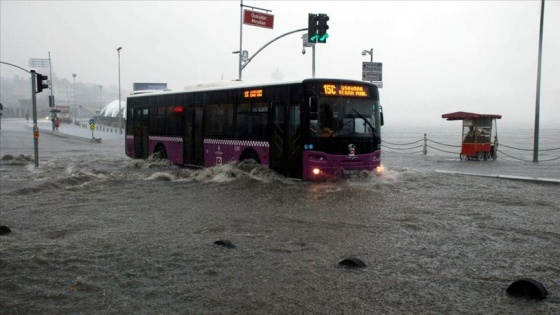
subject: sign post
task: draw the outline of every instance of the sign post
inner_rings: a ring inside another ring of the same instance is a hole
[[[95,126],[95,121],[92,117],[89,121],[89,125],[92,135],[92,140],[95,140],[94,134]]]
[[[246,64],[243,59],[243,24],[245,24],[272,29],[274,16],[268,13],[270,10],[249,6],[243,5],[243,0],[240,0],[240,26],[239,47],[238,51],[232,52],[239,54],[238,59],[238,81],[242,81],[242,70]],[[257,12],[253,11],[258,10],[266,12],[267,13]],[[251,8],[251,11],[244,9],[245,8]]]

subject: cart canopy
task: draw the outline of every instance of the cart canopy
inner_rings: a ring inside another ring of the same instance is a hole
[[[442,118],[449,120],[454,120],[473,119],[488,118],[495,119],[501,119],[502,115],[490,114],[482,114],[465,112],[459,111],[461,112],[456,112],[445,114],[442,115]]]

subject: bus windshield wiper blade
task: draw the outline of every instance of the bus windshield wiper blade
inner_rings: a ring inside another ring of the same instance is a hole
[[[355,109],[352,109],[355,113],[367,123],[370,127],[371,128],[374,135],[375,136],[377,136],[376,130],[372,124],[360,113]]]

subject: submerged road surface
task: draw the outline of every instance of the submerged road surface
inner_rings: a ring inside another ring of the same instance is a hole
[[[124,155],[124,137],[106,138],[98,144],[42,133],[40,140],[40,167],[34,168],[31,132],[20,122],[3,121],[0,148],[0,225],[8,226],[13,232],[0,236],[0,309],[7,314],[54,313],[59,314],[90,313],[279,314],[301,313],[314,314],[560,314],[560,201],[557,184],[439,173],[437,169],[454,169],[453,162],[431,157],[417,164],[403,156],[383,156],[387,171],[380,177],[334,182],[312,183],[289,180],[255,164],[242,163],[201,170],[179,168],[164,162],[131,160]],[[549,290],[549,297],[541,302],[509,297],[505,291],[510,283],[521,276],[538,280]],[[359,269],[339,267],[338,262],[350,257],[360,258],[367,266]],[[217,240],[229,240],[235,248],[214,245]]]

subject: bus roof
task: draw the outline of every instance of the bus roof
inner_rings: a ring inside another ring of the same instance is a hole
[[[183,90],[174,90],[176,91],[168,90],[165,91],[161,90],[157,91],[157,90],[150,91],[151,93],[132,94],[128,97],[139,97],[146,96],[146,94],[152,95],[173,94],[179,94],[187,92],[212,91],[227,90],[227,89],[240,87],[241,88],[262,87],[278,85],[304,83],[316,81],[349,82],[377,86],[370,82],[347,79],[319,78],[309,78],[299,81],[273,82],[263,83],[247,82],[235,80],[225,81],[219,81],[195,83],[185,86]]]

